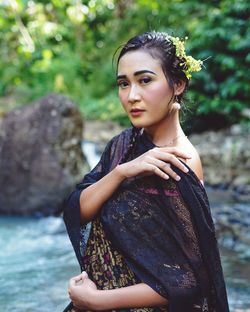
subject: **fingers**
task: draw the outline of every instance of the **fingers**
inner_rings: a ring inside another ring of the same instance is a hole
[[[171,177],[177,181],[181,180],[180,179],[180,178],[176,173],[170,166],[170,164],[160,160],[156,159],[151,159],[150,161],[151,163],[146,165],[148,165],[148,170],[150,170],[150,171],[164,179],[169,179],[169,177]]]
[[[161,163],[160,167],[161,169],[162,170],[169,176],[176,180],[177,181],[179,181],[181,179],[179,175],[173,170],[172,169],[169,163],[163,162],[165,161],[160,161]]]
[[[151,171],[152,171],[156,174],[165,179],[169,179],[169,176],[173,177],[172,174],[173,170],[170,168],[170,164],[165,162],[158,159],[153,158],[149,158],[148,160],[150,167],[149,167]]]
[[[170,164],[178,168],[185,173],[189,172],[188,168],[176,157],[190,158],[190,156],[185,153],[181,152],[175,148],[153,148],[140,156],[124,164],[120,165],[120,170],[123,165],[122,171],[126,171],[121,175],[127,178],[139,175],[152,174],[152,173],[157,175],[164,179],[171,177],[177,181],[181,179],[172,168]]]
[[[69,281],[68,285],[68,289],[70,289],[76,285],[77,281],[75,278],[71,278]]]
[[[146,168],[147,166],[147,171],[150,172],[151,172],[157,175],[162,178],[167,180],[168,178],[169,180],[169,176],[163,171],[156,166],[157,165],[151,164],[145,164]]]
[[[175,157],[177,156],[172,155],[168,155],[166,156],[165,157],[165,158],[167,162],[172,164],[174,166],[178,168],[185,173],[187,173],[189,171],[187,167],[177,158]]]
[[[69,280],[68,287],[68,293],[71,300],[73,299],[72,296],[72,291],[74,291],[75,287],[79,286],[79,282],[81,285],[82,280],[83,282],[82,275],[81,273],[80,275],[73,277]]]
[[[72,277],[69,281],[69,285],[68,287],[69,289],[77,285],[79,285],[79,282],[83,282],[84,280],[88,278],[88,275],[86,271],[83,271],[82,273],[76,276]]]
[[[81,276],[83,280],[89,277],[88,276],[88,275],[86,271],[83,271],[81,274]]]
[[[74,277],[69,280],[68,289],[72,289],[72,288],[80,285],[81,283],[82,285],[83,280],[81,274],[80,276]]]
[[[75,276],[70,279],[70,282],[75,283],[80,281],[81,279],[82,281],[82,274]]]
[[[88,277],[88,273],[86,271],[82,271],[81,274],[78,275],[71,278],[73,280],[79,281],[80,280],[84,278],[87,278]]]
[[[154,159],[153,163],[163,170],[164,172],[176,180],[180,180],[180,177],[171,169],[170,164],[175,166],[185,173],[186,173],[189,171],[187,167],[173,154],[170,154],[168,151],[167,153],[162,151],[156,150],[157,151],[153,151],[152,159],[153,158]],[[149,161],[152,162],[152,161],[149,157]]]
[[[193,157],[188,153],[184,152],[180,149],[176,147],[166,147],[162,148],[157,148],[159,149],[163,151],[163,152],[167,152],[168,153],[173,154],[178,157],[185,159],[190,159]]]

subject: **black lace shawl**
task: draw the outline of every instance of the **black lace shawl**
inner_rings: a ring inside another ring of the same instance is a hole
[[[100,218],[108,237],[112,243],[123,255],[127,264],[141,281],[147,284],[169,301],[169,312],[193,311],[193,303],[204,301],[202,311],[225,312],[229,311],[223,274],[215,235],[215,231],[205,190],[196,176],[191,169],[187,175],[176,168],[174,170],[182,177],[178,183],[170,179],[166,181],[155,175],[131,178],[124,181],[110,199],[105,202],[100,213]],[[70,195],[65,202],[64,218],[68,232],[82,270],[83,270],[81,250],[82,240],[80,233],[79,198],[82,190],[99,180],[117,165],[128,148],[131,133],[131,129],[127,129],[110,141],[97,165],[83,180]],[[127,161],[138,156],[155,146],[143,132],[138,138],[134,149]],[[207,300],[210,308],[206,310],[206,300]]]

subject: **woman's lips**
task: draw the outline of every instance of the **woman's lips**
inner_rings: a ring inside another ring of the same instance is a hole
[[[145,110],[137,109],[132,109],[130,112],[133,117],[139,117],[144,111]]]

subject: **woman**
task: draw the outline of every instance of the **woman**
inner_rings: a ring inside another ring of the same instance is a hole
[[[133,38],[124,45],[119,55],[117,65],[117,81],[120,100],[133,126],[112,139],[107,146],[98,165],[83,180],[65,202],[64,219],[83,273],[70,279],[68,292],[73,303],[65,311],[88,311],[99,310],[122,311],[167,311],[172,312],[207,311],[220,312],[229,311],[220,260],[211,216],[205,191],[201,183],[203,179],[202,168],[199,155],[182,130],[179,119],[180,103],[192,71],[199,71],[202,63],[185,54],[184,41],[164,33],[150,32]],[[86,249],[83,245],[84,225],[92,220],[92,226]]]

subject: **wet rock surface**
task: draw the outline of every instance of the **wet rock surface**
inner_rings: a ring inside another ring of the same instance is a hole
[[[5,214],[30,215],[35,214],[40,214],[45,215],[54,214],[61,210],[63,200],[66,195],[81,178],[88,168],[82,153],[81,146],[83,124],[82,117],[75,104],[66,97],[52,94],[38,101],[6,113],[0,124],[0,213]]]

